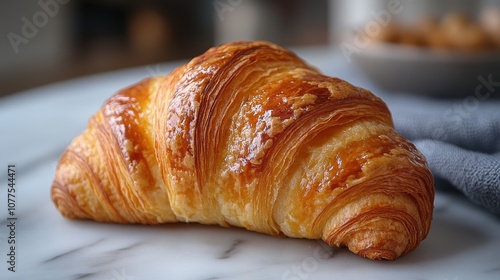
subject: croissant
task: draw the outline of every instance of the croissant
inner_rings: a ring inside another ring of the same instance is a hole
[[[324,76],[290,51],[268,42],[232,42],[213,48],[166,75],[146,79],[114,94],[89,121],[87,129],[73,140],[60,159],[51,190],[51,198],[62,215],[74,219],[89,219],[102,222],[152,224],[184,222],[240,227],[270,235],[323,240],[331,246],[345,247],[365,258],[393,260],[415,249],[429,232],[432,217],[434,193],[433,179],[423,156],[411,142],[395,132],[390,113],[384,102],[370,92],[340,79]]]

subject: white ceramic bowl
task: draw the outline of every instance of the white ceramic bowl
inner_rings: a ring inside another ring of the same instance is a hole
[[[383,43],[375,43],[352,55],[353,62],[370,78],[382,88],[391,91],[406,92],[444,97],[455,97],[473,95],[479,90],[485,90],[477,87],[485,83],[481,78],[500,83],[500,51],[488,51],[464,52],[444,50],[439,51],[422,48]],[[496,87],[496,91],[500,96],[500,87]]]

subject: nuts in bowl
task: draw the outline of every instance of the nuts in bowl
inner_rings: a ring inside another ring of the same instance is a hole
[[[352,59],[368,77],[383,89],[396,92],[405,92],[429,95],[439,97],[461,97],[475,94],[480,87],[482,81],[497,81],[500,77],[500,10],[490,9],[481,12],[476,20],[460,13],[449,13],[438,19],[429,17],[422,18],[410,25],[399,23],[394,20],[384,29],[373,36],[369,36],[371,44],[359,51],[352,53]]]
[[[492,9],[484,10],[477,21],[464,14],[456,12],[449,13],[438,19],[431,17],[423,17],[418,21],[411,25],[404,25],[400,23],[395,23],[389,24],[385,29],[370,38],[376,41],[399,44],[426,47],[434,49],[470,51],[500,49],[500,9]]]

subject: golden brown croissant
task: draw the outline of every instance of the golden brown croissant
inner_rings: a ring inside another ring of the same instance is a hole
[[[355,253],[371,259],[394,259],[413,250],[426,237],[431,224],[434,193],[433,180],[424,158],[409,141],[395,132],[390,114],[384,102],[368,91],[336,78],[324,76],[289,51],[267,42],[236,42],[213,48],[165,76],[147,79],[112,96],[90,120],[86,131],[74,139],[60,160],[51,191],[52,199],[62,215],[71,218],[91,219],[103,222],[154,224],[173,222],[193,222],[241,227],[254,231],[280,236],[315,239],[321,238],[331,246],[346,246]]]

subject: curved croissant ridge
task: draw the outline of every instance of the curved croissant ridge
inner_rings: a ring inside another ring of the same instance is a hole
[[[332,246],[344,246],[366,258],[392,260],[413,250],[426,237],[431,223],[434,192],[432,177],[424,158],[412,143],[395,132],[390,114],[384,102],[370,92],[339,79],[323,75],[288,50],[267,42],[236,42],[215,47],[165,76],[150,78],[122,90],[112,96],[90,120],[86,131],[75,138],[61,157],[52,187],[52,199],[61,213],[68,218],[88,219],[103,222],[155,224],[173,222],[192,222],[240,227],[272,235],[316,239],[320,238]]]

